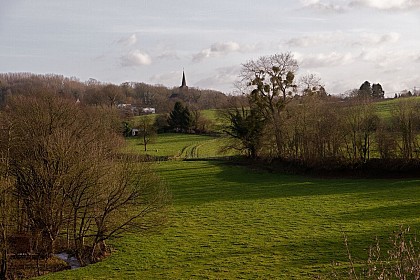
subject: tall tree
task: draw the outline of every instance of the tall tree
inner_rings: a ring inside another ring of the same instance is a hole
[[[256,60],[252,60],[242,65],[242,69],[240,75],[242,83],[245,83],[245,89],[249,91],[249,100],[251,107],[258,109],[273,128],[274,132],[277,155],[280,156],[282,149],[282,124],[281,113],[287,101],[287,96],[297,89],[294,82],[295,74],[298,69],[298,65],[296,60],[290,52],[286,53],[276,54],[269,56],[263,56]]]
[[[372,97],[372,90],[370,82],[366,81],[360,86],[358,93],[358,96],[361,97],[365,97],[369,98]]]
[[[377,83],[379,84],[372,84],[372,97],[377,99],[384,98],[384,93],[385,93],[381,85],[381,84]]]
[[[174,130],[178,132],[188,132],[191,128],[193,124],[193,117],[191,113],[188,108],[189,107],[184,107],[181,102],[177,101],[174,106],[173,110],[170,113],[168,119],[168,123],[170,127]]]
[[[174,107],[172,111],[170,113],[168,117],[168,123],[171,128],[176,131],[180,131],[182,127],[182,122],[184,107],[181,102],[177,101],[174,105]]]
[[[139,121],[137,126],[139,130],[138,136],[141,137],[143,145],[144,145],[144,151],[147,151],[147,145],[155,140],[157,133],[156,134],[157,129],[155,125],[155,123],[154,116],[146,115],[141,117]]]
[[[190,132],[194,123],[194,117],[190,110],[189,109],[187,105],[183,110],[182,112],[181,119],[181,127],[182,131],[186,132]]]

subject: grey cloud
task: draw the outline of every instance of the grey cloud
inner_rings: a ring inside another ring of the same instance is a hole
[[[197,82],[197,85],[204,88],[230,88],[238,78],[239,73],[240,69],[240,66],[233,66],[229,67],[223,67],[216,69],[216,73],[214,75],[202,79]]]
[[[165,51],[163,52],[155,58],[162,60],[179,60],[180,58],[176,52],[174,51]]]
[[[369,51],[364,51],[359,55],[358,59],[371,63],[376,67],[383,69],[388,69],[392,67],[399,67],[402,65],[407,65],[414,61],[420,62],[420,54],[417,52],[409,51],[405,51],[399,50],[401,51],[389,50],[388,51],[377,49],[373,49]]]
[[[198,53],[194,55],[192,59],[195,63],[201,61],[206,58],[220,56],[228,54],[228,53],[241,51],[242,47],[236,42],[222,42],[212,44],[210,47],[202,50]]]
[[[345,5],[337,4],[331,2],[327,2],[318,0],[302,0],[303,7],[306,9],[312,9],[321,11],[328,12],[340,13],[345,11],[346,10],[346,6]],[[340,3],[342,2],[341,0]]]
[[[332,53],[325,54],[321,53],[317,54],[304,55],[296,54],[295,55],[298,60],[303,67],[313,68],[326,67],[336,66],[348,64],[354,61],[354,56],[350,53],[344,53],[330,52]]]
[[[398,42],[400,38],[400,34],[394,32],[390,32],[390,33],[379,35],[381,34],[367,33],[361,34],[358,41],[353,42],[353,45],[371,46]]]
[[[393,32],[385,34],[365,33],[358,35],[358,33],[345,33],[338,31],[339,32],[324,33],[307,36],[296,37],[289,39],[286,43],[287,46],[292,47],[302,47],[300,48],[329,44],[329,45],[334,44],[341,44],[357,46],[373,46],[383,44],[394,43],[399,41],[400,35],[397,33]]]
[[[147,54],[139,50],[134,50],[121,57],[120,58],[121,66],[126,67],[134,66],[149,65],[153,62],[152,61],[151,57]]]
[[[295,37],[290,39],[285,43],[290,47],[308,47],[316,45],[323,44],[336,43],[344,40],[344,34],[341,32],[335,32],[333,33],[329,33],[319,34],[308,36]]]
[[[396,11],[403,10],[416,9],[420,9],[420,1],[416,0],[351,0],[332,0],[328,1],[318,0],[301,0],[302,5],[306,9],[312,9],[321,11],[332,12],[344,12],[350,9],[357,8],[369,8],[381,10]]]
[[[180,79],[180,78],[182,75],[183,74],[179,71],[172,71],[163,73],[156,74],[154,75],[149,78],[150,81],[159,84],[172,85],[176,86],[177,85],[181,82]]]

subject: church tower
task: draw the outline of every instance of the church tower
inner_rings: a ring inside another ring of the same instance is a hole
[[[183,72],[181,86],[179,86],[178,90],[176,90],[170,95],[169,99],[179,99],[184,100],[184,99],[188,93],[188,87],[186,82],[185,73],[183,69]]]
[[[183,70],[182,82],[180,87],[179,88],[181,92],[188,91],[188,87],[186,83],[185,73]]]

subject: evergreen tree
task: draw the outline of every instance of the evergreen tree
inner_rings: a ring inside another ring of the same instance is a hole
[[[366,81],[360,86],[358,93],[358,96],[361,97],[371,97],[372,95],[372,90],[370,82]]]
[[[384,98],[384,93],[385,93],[382,88],[382,87],[379,83],[377,84],[372,84],[372,97],[375,98]]]
[[[256,159],[258,156],[258,152],[261,148],[261,142],[264,126],[264,117],[258,109],[253,109],[247,110],[242,107],[242,110],[236,109],[227,113],[227,117],[230,123],[228,126],[226,126],[224,131],[232,138],[238,140],[236,143],[225,148],[231,149],[235,149],[246,153],[248,157]]]
[[[177,132],[187,132],[191,129],[193,122],[193,117],[191,113],[188,108],[189,107],[184,107],[181,102],[180,103],[179,101],[175,103],[174,108],[169,114],[168,123],[171,128],[172,129]]]
[[[191,129],[193,125],[193,116],[190,111],[188,107],[184,107],[183,111],[182,112],[181,124],[181,128],[183,132],[189,132]]]
[[[173,109],[170,113],[168,119],[168,123],[172,130],[173,129],[175,131],[180,131],[182,126],[181,124],[182,116],[184,109],[184,108],[181,102],[177,101],[179,102],[176,102]]]

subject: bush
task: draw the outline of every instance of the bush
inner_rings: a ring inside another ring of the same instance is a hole
[[[376,238],[376,243],[369,248],[369,254],[365,263],[360,269],[356,267],[355,262],[352,258],[347,241],[347,237],[345,237],[345,243],[350,264],[350,268],[348,272],[348,279],[360,279],[383,280],[397,279],[404,280],[411,279],[416,280],[420,279],[420,252],[419,247],[420,243],[416,236],[410,233],[410,228],[405,228],[401,227],[399,231],[394,232],[389,239],[390,243],[387,251],[383,247]],[[333,279],[343,279],[336,272],[333,272]]]

